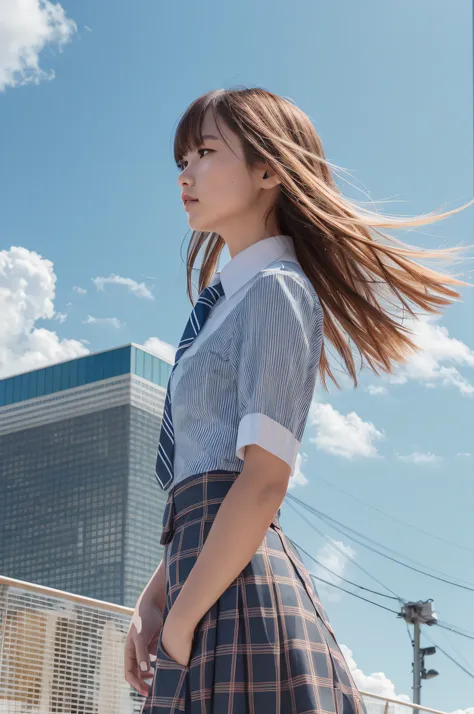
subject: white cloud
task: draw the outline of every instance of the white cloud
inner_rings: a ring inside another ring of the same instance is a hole
[[[55,316],[54,306],[56,279],[53,263],[34,252],[21,247],[13,247],[0,253],[0,378],[80,356],[89,352],[80,341],[73,339],[60,340],[55,332],[35,325],[37,320],[52,320]]]
[[[118,329],[124,326],[126,322],[121,322],[117,317],[104,318],[94,317],[89,314],[86,319],[82,321],[84,325],[85,324],[91,324],[111,326]]]
[[[371,384],[367,386],[366,390],[370,395],[375,396],[382,396],[388,394],[388,390],[385,387],[381,386],[377,386]]]
[[[98,290],[105,291],[105,285],[114,284],[124,286],[131,292],[138,297],[153,300],[155,299],[151,291],[143,282],[139,283],[132,279],[113,274],[108,277],[99,276],[92,279]]]
[[[355,557],[355,550],[341,541],[330,539],[331,543],[326,542],[318,551],[315,557],[319,564],[315,564],[311,569],[312,573],[333,584],[338,585],[342,582],[341,579],[345,574],[349,560]],[[333,601],[339,601],[344,593],[329,585],[316,580],[316,586],[320,594],[324,592],[324,600]]]
[[[0,5],[0,92],[8,88],[32,83],[37,84],[42,80],[55,78],[53,69],[47,72],[40,67],[40,55],[47,46],[55,45],[61,50],[71,39],[77,28],[76,23],[67,16],[62,6],[45,0],[1,0]]]
[[[163,341],[156,337],[151,337],[146,340],[146,342],[142,345],[145,350],[147,350],[161,359],[173,365],[175,360],[176,347],[175,347],[168,343]]]
[[[302,471],[301,464],[302,466],[302,458],[307,459],[307,455],[304,453],[298,453],[295,464],[294,472],[289,481],[288,490],[292,489],[299,486],[304,486],[308,484],[308,480]]]
[[[67,315],[66,313],[56,312],[54,318],[62,324],[66,321],[67,317]]]
[[[385,697],[398,699],[405,702],[411,701],[410,697],[404,694],[400,695],[396,694],[394,683],[382,672],[376,672],[369,675],[364,674],[355,661],[351,650],[345,645],[341,643],[341,649],[354,679],[356,685],[358,689]],[[384,704],[378,700],[367,698],[366,700],[367,708],[369,713],[380,714]],[[404,706],[389,705],[391,714],[406,714],[410,711]]]
[[[80,286],[74,286],[72,290],[78,294],[83,295],[87,293],[87,289],[79,287]]]
[[[469,452],[458,452],[456,457],[469,458],[471,457],[471,453]]]
[[[374,442],[384,438],[384,433],[380,431],[370,422],[363,421],[354,411],[344,415],[327,403],[313,402],[310,409],[309,418],[310,424],[316,427],[316,436],[310,439],[320,450],[349,459],[356,457],[364,457],[368,458],[377,456],[377,450]]]
[[[397,699],[403,702],[411,702],[411,697],[405,694],[397,694],[394,683],[382,672],[377,672],[367,675],[358,667],[354,659],[352,650],[342,643],[340,647],[343,655],[348,665],[356,685],[359,690],[367,692],[384,697],[393,699]],[[379,700],[368,697],[364,697],[365,703],[367,708],[368,714],[380,714],[383,710],[384,704]],[[410,709],[404,705],[398,706],[390,703],[389,708],[390,714],[410,714]],[[474,714],[474,707],[469,707],[463,710],[459,709],[451,713],[453,714]]]
[[[416,465],[420,465],[436,463],[440,462],[442,459],[441,457],[429,452],[425,453],[416,451],[408,455],[397,455],[398,459],[402,461],[412,463]]]
[[[430,316],[415,320],[411,319],[405,321],[404,325],[412,332],[414,341],[421,350],[418,354],[410,356],[408,363],[400,366],[394,374],[388,377],[389,381],[396,384],[404,384],[410,380],[415,380],[423,383],[430,388],[435,385],[452,386],[465,395],[474,395],[474,386],[459,371],[458,367],[474,368],[474,351],[463,342],[450,336],[447,328],[436,323],[438,318]]]

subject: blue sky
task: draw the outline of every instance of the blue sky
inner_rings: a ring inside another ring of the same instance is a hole
[[[351,171],[353,185],[338,183],[353,198],[389,201],[386,211],[413,214],[458,207],[472,198],[473,154],[472,131],[472,13],[470,0],[400,0],[386,4],[373,0],[240,2],[227,5],[209,0],[196,4],[83,0],[52,6],[30,0],[30,13],[20,18],[17,0],[7,0],[4,21],[8,40],[0,51],[0,128],[2,139],[0,170],[0,299],[6,320],[0,330],[0,377],[71,356],[130,342],[176,345],[188,315],[184,259],[190,234],[180,201],[172,150],[173,132],[181,113],[195,97],[215,87],[260,86],[292,99],[312,118],[330,160]],[[465,288],[462,302],[451,307],[440,321],[417,326],[417,338],[425,353],[391,380],[362,375],[360,388],[317,393],[304,435],[299,466],[306,485],[293,488],[291,493],[376,541],[443,573],[473,582],[473,519],[474,291]],[[433,599],[441,620],[474,632],[472,593],[428,578],[380,557],[314,520],[326,535],[342,543],[336,551],[285,506],[283,520],[286,532],[329,567],[357,583],[381,591],[356,562],[405,600]],[[411,647],[404,623],[394,615],[345,594],[320,589],[340,642],[352,650],[360,685],[384,693],[411,694]],[[439,651],[426,663],[441,675],[423,685],[423,704],[448,711],[474,707],[474,682]],[[453,218],[403,236],[407,241],[428,246],[472,244],[472,207]],[[431,627],[427,635],[474,673],[474,641]],[[391,519],[390,514],[458,545],[432,538]],[[29,48],[30,67],[24,65],[16,46]],[[472,281],[472,262],[458,268]],[[397,610],[397,602],[367,595]],[[355,562],[344,559],[341,552],[351,554]],[[389,515],[372,510],[366,501]]]

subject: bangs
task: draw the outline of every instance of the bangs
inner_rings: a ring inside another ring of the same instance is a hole
[[[202,125],[207,109],[211,107],[217,127],[219,128],[218,114],[219,98],[224,96],[225,90],[216,90],[200,96],[188,107],[181,119],[176,130],[174,142],[174,160],[178,164],[187,153],[196,149],[203,143],[202,136]]]

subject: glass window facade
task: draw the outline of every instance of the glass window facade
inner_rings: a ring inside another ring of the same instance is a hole
[[[86,356],[76,359],[0,380],[0,407],[84,385],[129,373],[135,374],[159,386],[166,388],[173,367],[168,363],[132,344],[120,348]]]
[[[102,409],[0,435],[0,572],[7,576],[133,607],[137,598],[160,562],[163,548],[159,543],[166,495],[159,487],[154,476],[154,469],[161,417],[130,404],[110,407],[105,402]],[[40,396],[38,389],[67,390],[81,378],[91,382],[123,373],[128,359],[128,370],[156,385],[166,386],[172,367],[131,345],[116,352],[106,352],[107,360],[98,359],[103,355],[93,355],[94,362],[84,363],[85,358],[43,369],[3,381],[11,383],[8,389],[3,385],[3,397],[14,401],[17,394]],[[158,390],[150,385],[150,392],[154,398]]]

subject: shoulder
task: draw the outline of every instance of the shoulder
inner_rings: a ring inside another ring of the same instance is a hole
[[[299,313],[308,319],[320,319],[322,315],[322,308],[316,292],[311,282],[300,265],[291,261],[280,261],[262,270],[255,276],[242,301],[243,310],[261,311],[257,308],[262,308],[266,314],[278,312],[278,309]]]

